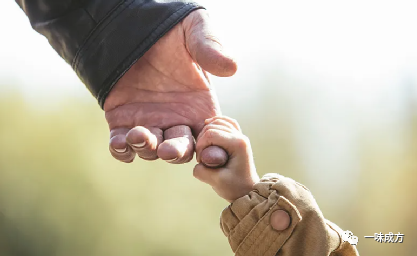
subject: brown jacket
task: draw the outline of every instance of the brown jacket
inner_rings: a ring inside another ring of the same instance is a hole
[[[306,187],[291,179],[277,174],[266,174],[260,182],[254,185],[253,190],[247,195],[236,200],[223,211],[221,217],[221,228],[228,239],[232,249],[236,256],[328,256],[359,256],[355,246],[342,240],[342,230],[336,225],[325,219],[310,191]],[[288,228],[282,231],[274,230],[269,223],[271,214],[277,210],[285,210],[291,218],[291,222]]]

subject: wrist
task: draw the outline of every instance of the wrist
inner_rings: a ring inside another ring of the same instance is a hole
[[[240,198],[247,195],[253,190],[253,186],[260,181],[260,179],[257,173],[254,173],[246,179],[242,179],[240,184],[236,185],[234,190],[229,190],[229,193],[226,193],[222,195],[218,194],[223,198],[230,203],[231,203],[239,198]]]

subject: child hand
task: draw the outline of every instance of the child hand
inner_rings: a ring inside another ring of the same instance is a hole
[[[201,132],[197,139],[196,146],[197,162],[199,163],[195,166],[193,174],[196,178],[212,186],[219,196],[231,202],[247,194],[252,190],[252,186],[259,181],[259,178],[254,163],[249,139],[242,133],[239,124],[233,119],[223,116],[219,116],[206,120],[206,125]],[[215,169],[206,167],[201,163],[202,151],[206,148],[213,145],[218,146],[224,149],[228,154],[229,159],[225,166]]]

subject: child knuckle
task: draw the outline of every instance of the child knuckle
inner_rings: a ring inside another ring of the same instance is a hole
[[[250,142],[248,137],[242,134],[236,141],[237,145],[240,147],[246,147],[251,144],[250,143]]]
[[[205,132],[205,137],[208,139],[213,139],[216,135],[216,131],[214,130],[210,130],[210,129]]]
[[[199,176],[199,170],[196,168],[194,168],[193,171],[193,177],[199,179],[200,174]]]

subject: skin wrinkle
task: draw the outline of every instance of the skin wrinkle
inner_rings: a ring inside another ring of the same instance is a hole
[[[194,110],[197,107],[190,108],[186,103],[180,102],[171,102],[169,103],[164,103],[165,107],[171,109],[171,111],[182,117],[182,120],[185,120],[183,124],[190,125],[193,131],[193,135],[195,136],[195,130],[200,128],[192,125],[193,120],[197,118],[199,112],[207,112],[203,107],[198,107],[198,111]],[[118,111],[114,116],[113,114],[115,109],[106,113],[106,117],[110,120],[114,120],[114,123],[118,124],[118,126],[113,126],[113,122],[109,123],[109,126],[113,129],[125,127],[133,124],[135,118],[128,118],[129,114],[125,112],[119,113]],[[180,122],[174,124],[170,124],[164,125],[163,117],[161,117],[160,122],[153,125],[152,126],[160,127],[164,129],[171,127],[175,125],[180,125]],[[141,108],[137,108],[141,110],[135,111],[134,116],[146,116],[141,112],[145,111]],[[180,109],[188,109],[188,111],[180,113]],[[124,106],[139,104],[137,103],[129,103]],[[161,103],[155,102],[146,104],[154,104],[156,105]],[[188,113],[193,113],[193,117],[189,117]],[[181,108],[175,105],[181,105],[186,106]],[[164,118],[171,119],[171,116],[165,116]],[[202,122],[197,126],[202,126],[205,124]],[[153,116],[153,114],[149,112],[149,116]],[[124,120],[129,120],[126,122],[121,122]],[[206,104],[201,104],[202,106],[206,106]],[[127,115],[126,117],[123,115]]]
[[[170,78],[175,79],[173,80],[179,84],[177,85],[182,85],[180,81],[177,80],[175,76],[172,76],[172,74],[176,71],[174,70],[178,70],[178,64],[175,69],[170,72],[168,73],[170,74],[165,74],[163,71],[158,69],[152,62],[147,59],[145,59],[146,63],[154,70],[159,73],[160,73],[161,76],[155,76],[154,75],[155,80],[157,77],[160,78],[159,80],[158,78],[158,82],[155,83],[158,88],[161,86],[162,82],[161,82],[163,79],[164,78]],[[174,91],[178,92],[177,88],[176,87]],[[164,77],[162,78],[159,77],[163,76]]]
[[[185,87],[194,91],[206,91],[210,90],[209,85],[205,88],[194,88],[196,84],[185,84],[177,79],[177,76],[173,75],[175,72],[179,70],[182,65],[175,65],[175,69],[169,71],[169,74],[167,74],[162,70],[158,69],[149,59],[150,58],[144,58],[144,61],[146,61],[147,66],[151,68],[158,73],[159,73],[159,75],[151,76],[155,79],[158,78],[158,82],[155,82],[157,88],[164,88],[164,86],[161,86],[162,84],[163,79],[164,78],[168,80],[173,79],[178,85],[179,86]],[[209,84],[209,80],[205,72],[202,72],[203,77],[206,78],[206,81],[198,81]],[[177,92],[182,91],[175,88],[174,90],[170,91],[163,91],[166,92]],[[194,63],[193,62],[199,71],[203,71],[199,65]],[[151,88],[150,88],[144,90],[147,90],[157,92],[161,92],[156,89],[152,90]],[[127,85],[129,86],[126,87],[130,87],[136,89],[134,86]],[[142,70],[147,68],[145,66]],[[163,78],[162,77],[160,78],[162,74]],[[201,76],[198,78],[202,78]]]
[[[143,89],[146,90],[163,93],[168,92],[177,92],[182,91],[177,89],[176,87],[173,91],[171,87],[170,90],[172,90],[172,91],[168,91],[160,92],[160,88],[164,88],[163,83],[163,81],[164,79],[169,80],[170,78],[177,82],[177,86],[181,86],[182,85],[180,81],[179,81],[174,77],[172,77],[166,74],[162,71],[156,68],[156,66],[151,63],[148,59],[145,59],[147,65],[156,72],[160,74],[158,74],[154,76],[152,76],[154,80],[153,83],[154,84],[156,89],[152,90],[151,88]]]
[[[149,60],[149,57],[146,57],[144,60],[155,70],[164,75],[164,77],[169,77],[171,78],[180,85],[184,86],[189,89],[194,89],[196,83],[190,84],[186,84],[185,85],[183,81],[179,81],[177,77],[181,77],[181,74],[177,76],[175,74],[180,68],[184,66],[189,66],[186,64],[194,63],[192,56],[191,56],[188,48],[182,48],[182,45],[177,45],[174,51],[175,57],[170,59],[172,62],[180,60],[181,63],[171,66],[175,67],[171,70],[164,71],[158,68],[153,62]],[[199,79],[198,83],[203,82],[207,86],[208,78],[205,82],[202,78],[206,78],[205,74],[198,73],[199,75],[192,80]],[[184,59],[182,55],[188,55],[188,58]],[[197,70],[201,71],[200,67],[196,64]],[[184,31],[184,29],[176,31],[179,33],[182,31]],[[184,42],[187,40],[181,40]],[[154,76],[155,78],[160,76]],[[182,35],[185,38],[185,36],[186,35]],[[171,65],[166,65],[169,66]]]
[[[164,75],[164,78],[172,77],[174,81],[178,83],[178,85],[180,85],[187,88],[188,89],[194,91],[207,91],[209,90],[209,86],[206,87],[208,88],[196,88],[198,89],[192,88],[196,86],[193,84],[185,84],[178,80],[176,75],[175,77],[174,73],[175,73],[179,70],[180,66],[178,65],[177,64],[176,68],[171,71],[169,75],[166,74],[159,70],[149,62],[150,65],[157,71]],[[194,65],[198,68],[197,69],[201,71],[200,67],[198,65]],[[175,92],[178,92],[178,90],[175,90]],[[205,74],[203,74],[205,78]],[[208,81],[207,79],[207,83],[209,83]]]
[[[143,110],[139,108],[141,110],[136,110],[135,113],[131,114],[132,111],[116,112],[116,114],[112,111],[106,113],[106,118],[108,118],[109,122],[109,126],[111,130],[126,127],[132,127],[136,126],[135,124],[136,120],[142,120],[143,126],[147,126],[158,127],[162,129],[166,129],[173,126],[178,125],[182,123],[188,125],[191,123],[191,119],[181,116],[186,119],[186,121],[182,119],[178,122],[174,122],[171,124],[168,122],[164,122],[164,119],[172,119],[171,115],[167,117],[154,118],[153,112],[159,112],[156,110],[147,113],[143,113]],[[137,103],[132,103],[124,105],[127,107],[139,104]],[[155,120],[159,120],[156,122],[152,122],[148,120]],[[150,104],[159,104],[157,103],[147,103]],[[113,123],[118,124],[113,126]],[[168,114],[164,114],[165,117]]]
[[[193,47],[191,48],[195,49],[194,53],[190,48],[189,45],[193,45],[193,46],[197,44],[197,37],[195,36],[194,37],[190,36],[187,37],[186,35],[194,35],[198,34],[200,32],[198,31],[202,25],[204,21],[201,17],[197,19],[197,23],[196,20],[196,16],[194,16],[192,12],[189,16],[192,20],[188,23],[181,22],[183,23],[180,24],[183,24],[184,28],[184,38],[187,40],[184,40],[186,48],[191,55],[192,56],[197,56],[195,52],[197,47]]]
[[[209,101],[208,99],[196,99],[202,103],[198,103],[193,106],[189,106],[188,102],[196,97],[197,92],[182,92],[154,93],[152,91],[151,96],[153,97],[148,97],[148,90],[143,90],[137,89],[138,93],[134,94],[142,99],[147,97],[149,101],[142,101],[141,103],[137,103],[134,98],[123,105],[126,106],[133,104],[163,104],[167,105],[174,104],[181,104],[187,108],[199,109],[201,111],[193,111],[194,113],[207,111],[204,107],[208,105]],[[114,109],[108,112],[114,112]],[[180,97],[182,101],[178,101]],[[163,96],[168,96],[164,98]]]
[[[143,104],[148,103],[159,103],[163,104],[176,103],[182,103],[186,104],[187,101],[189,101],[198,95],[199,92],[192,91],[190,92],[175,92],[177,91],[169,92],[157,92],[146,90],[138,89],[134,89],[137,91],[133,97],[135,97],[131,99],[126,101],[125,105],[136,103],[137,98],[139,98],[143,101],[139,102]],[[178,101],[178,97],[183,99],[182,101]]]
[[[187,62],[192,63],[193,63],[192,57],[189,54],[189,52],[186,52],[183,54],[187,55],[188,58],[187,59],[183,59],[179,56],[182,61],[182,62],[180,65],[176,65],[175,68],[170,71],[172,72],[169,72],[169,76],[170,74],[176,82],[181,83],[177,78],[178,71],[180,70],[180,66],[181,64],[181,66]],[[176,56],[180,55],[181,50],[183,50],[184,48],[181,49],[181,48],[179,44],[176,48],[175,54]],[[192,87],[191,85],[183,84],[184,86],[188,88]],[[199,78],[201,78],[200,76]]]
[[[220,46],[220,50],[219,48],[220,51],[223,47],[223,46],[220,42],[219,38],[218,37],[213,35],[214,34],[209,34],[205,35],[205,38],[213,42],[218,44]]]

